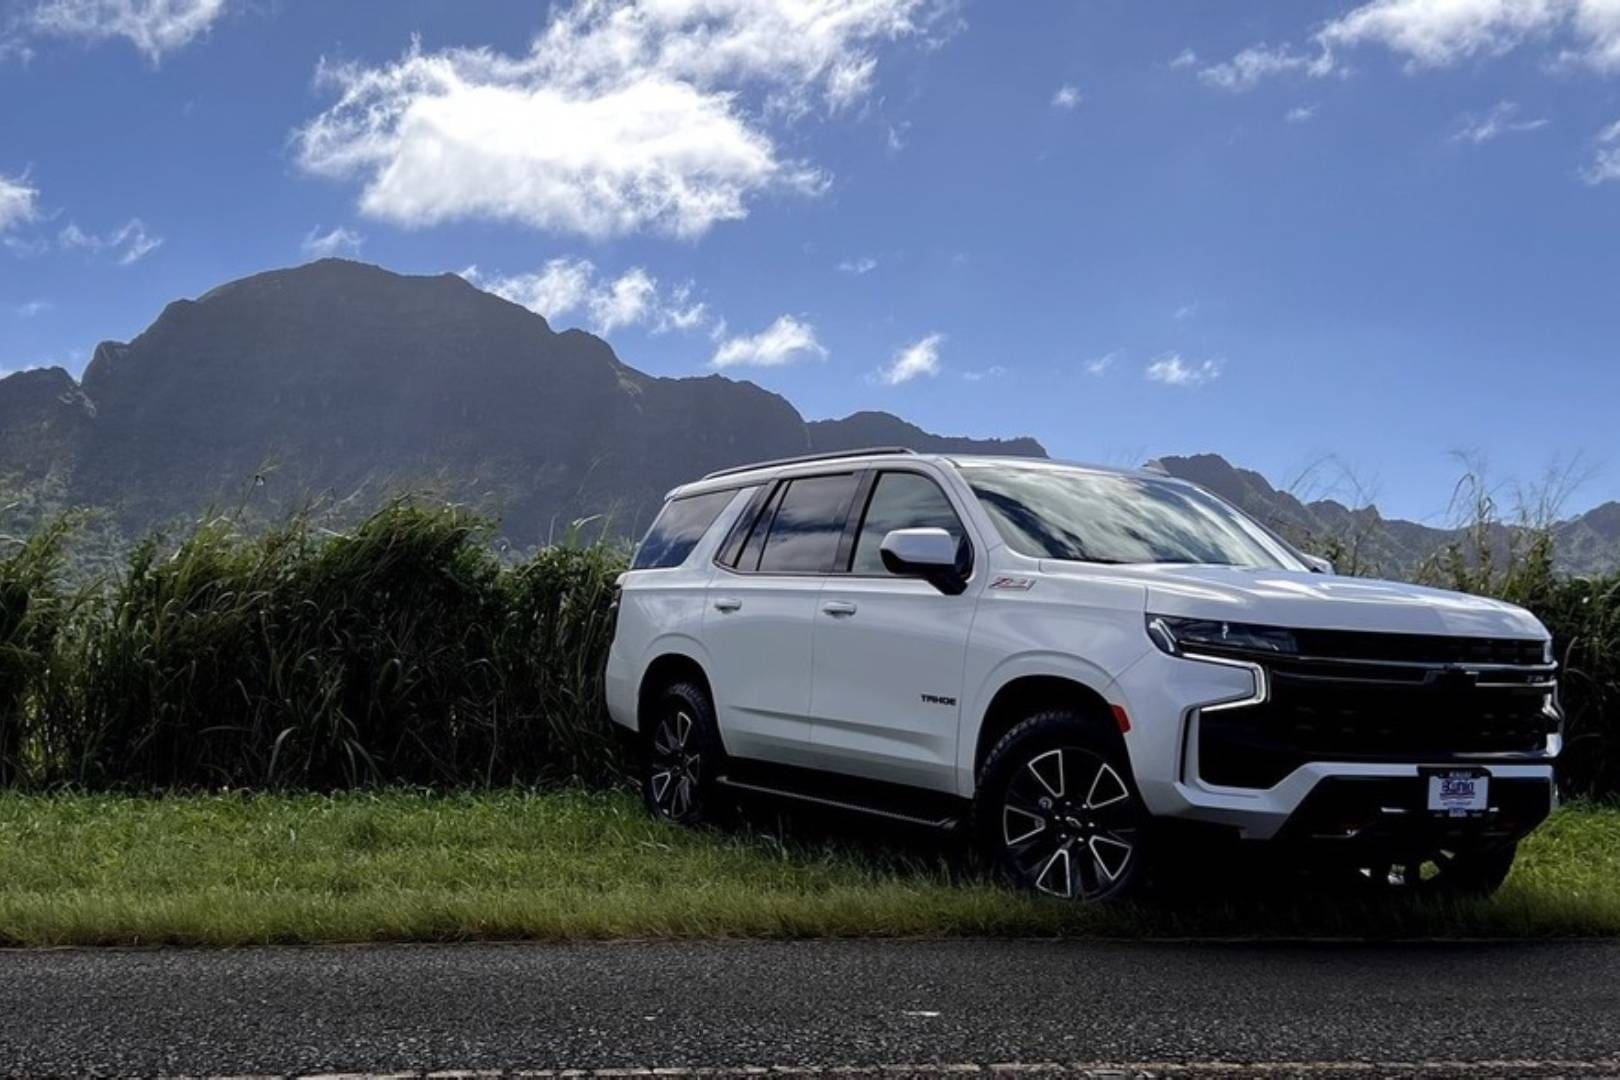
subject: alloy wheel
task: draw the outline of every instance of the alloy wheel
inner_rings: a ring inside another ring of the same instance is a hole
[[[696,723],[688,711],[678,708],[661,718],[653,733],[648,783],[649,796],[658,814],[672,821],[684,821],[701,811],[700,787],[703,776],[703,756],[696,737]]]
[[[1034,755],[1015,772],[1007,785],[1001,813],[1001,838],[1008,861],[1024,882],[1037,890],[1066,899],[1089,900],[1107,896],[1129,873],[1137,856],[1141,825],[1137,804],[1120,773],[1102,757],[1081,747],[1061,747]]]

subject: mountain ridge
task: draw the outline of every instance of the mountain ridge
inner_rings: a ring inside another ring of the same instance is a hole
[[[265,514],[296,507],[315,495],[362,504],[399,489],[428,488],[498,516],[513,542],[539,543],[578,519],[604,518],[610,531],[630,535],[643,529],[669,489],[704,473],[752,461],[881,445],[903,445],[920,451],[1048,456],[1035,438],[982,439],[934,434],[887,412],[860,411],[838,419],[806,420],[787,399],[752,382],[710,375],[655,377],[626,364],[606,341],[579,329],[556,331],[541,315],[477,288],[458,275],[408,276],[359,262],[329,259],[245,277],[170,304],[131,341],[100,343],[79,381],[61,368],[34,369],[0,379],[0,507],[21,492],[42,506],[97,506],[131,535],[217,505],[235,505],[251,487]],[[1407,573],[1458,534],[1327,499],[1306,502],[1216,454],[1160,458],[1166,472],[1204,485],[1293,539],[1354,544],[1358,564],[1387,573]],[[1562,568],[1581,571],[1620,567],[1620,502],[1608,502],[1557,526]]]
[[[712,374],[678,379],[648,375],[623,362],[606,341],[580,330],[555,331],[544,318],[450,275],[408,276],[360,263],[334,259],[256,274],[167,305],[151,325],[128,342],[102,342],[78,382],[59,368],[0,379],[0,473],[14,487],[49,483],[64,504],[104,506],[129,533],[193,513],[202,505],[230,503],[257,477],[272,508],[294,506],[314,492],[340,499],[371,488],[429,487],[500,516],[508,534],[529,543],[574,520],[605,515],[626,534],[643,528],[669,489],[702,473],[761,459],[849,448],[874,437],[913,442],[923,448],[1045,455],[1035,440],[982,440],[934,435],[885,413],[862,413],[840,420],[807,421],[785,398],[756,384]]]

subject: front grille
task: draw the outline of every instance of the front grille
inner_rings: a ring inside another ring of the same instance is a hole
[[[1545,644],[1539,640],[1479,638],[1325,630],[1293,631],[1302,656],[1388,663],[1538,665],[1545,663]]]
[[[1552,673],[1540,643],[1481,639],[1433,639],[1402,635],[1307,631],[1297,636],[1309,657],[1247,656],[1266,670],[1269,693],[1265,702],[1246,707],[1205,711],[1200,718],[1199,765],[1201,778],[1218,785],[1270,788],[1300,765],[1314,761],[1447,762],[1485,755],[1543,755],[1560,721],[1547,709]],[[1337,653],[1317,651],[1332,644]]]

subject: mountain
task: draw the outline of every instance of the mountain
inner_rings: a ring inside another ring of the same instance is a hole
[[[129,534],[211,507],[234,507],[249,493],[271,513],[315,495],[370,504],[391,490],[430,488],[500,515],[506,535],[522,544],[541,540],[576,519],[605,514],[614,532],[634,533],[645,526],[669,488],[712,470],[755,460],[880,443],[939,449],[1045,455],[1034,439],[978,441],[935,436],[882,412],[809,423],[784,399],[751,383],[721,377],[657,378],[623,364],[605,341],[578,330],[556,333],[542,317],[449,275],[411,278],[347,260],[326,260],[303,267],[260,274],[172,304],[134,341],[98,346],[80,384],[60,369],[29,371],[0,380],[0,492],[49,488],[57,504],[103,506]]]
[[[884,446],[900,446],[926,453],[992,454],[1031,457],[1047,457],[1044,447],[1033,438],[995,439],[982,440],[937,436],[888,413],[862,411],[840,420],[811,421],[807,426],[812,452],[826,452]]]
[[[577,330],[556,333],[539,315],[475,288],[459,276],[409,277],[355,262],[326,260],[302,267],[259,274],[172,304],[133,342],[101,344],[79,383],[61,369],[30,370],[0,380],[0,505],[33,520],[53,507],[88,505],[106,509],[112,530],[130,536],[203,510],[246,505],[268,518],[317,497],[364,509],[395,491],[429,489],[500,516],[504,535],[521,546],[543,541],[577,520],[602,514],[611,532],[633,535],[645,527],[668,489],[712,470],[762,459],[886,444],[930,451],[1046,456],[1034,438],[976,440],[935,435],[886,412],[860,412],[842,419],[806,421],[787,400],[754,384],[721,377],[658,378],[625,365],[604,340]],[[1386,574],[1407,574],[1457,534],[1327,500],[1305,501],[1210,453],[1160,459],[1164,470],[1210,488],[1294,540],[1352,546],[1359,566]],[[1620,567],[1620,503],[1609,503],[1558,526],[1559,556],[1565,570],[1588,571]]]
[[[1218,455],[1208,454],[1184,457],[1166,456],[1156,463],[1171,475],[1200,484],[1294,541],[1319,549],[1333,542],[1345,546],[1360,569],[1386,576],[1409,575],[1434,553],[1459,539],[1459,532],[1381,516],[1375,507],[1351,508],[1331,499],[1303,501],[1289,492],[1277,490],[1259,473],[1234,466]],[[1555,526],[1555,543],[1560,569],[1573,573],[1598,573],[1620,568],[1620,502],[1611,501]],[[1493,526],[1490,543],[1497,550],[1505,549],[1515,528],[1510,525]]]

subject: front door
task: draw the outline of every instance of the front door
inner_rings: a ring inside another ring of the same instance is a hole
[[[868,778],[954,792],[956,755],[965,652],[979,591],[972,585],[960,596],[946,596],[923,580],[893,576],[884,569],[879,552],[883,537],[894,528],[943,527],[962,543],[968,542],[961,520],[937,482],[923,472],[895,470],[878,473],[857,532],[848,573],[829,576],[816,604],[812,696],[816,748],[825,768]]]

